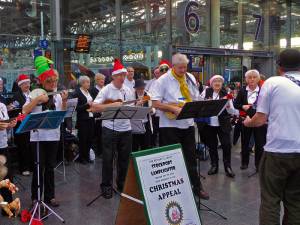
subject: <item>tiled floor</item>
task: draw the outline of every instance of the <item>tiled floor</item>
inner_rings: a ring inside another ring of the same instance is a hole
[[[233,169],[236,174],[236,179],[231,179],[226,177],[221,162],[219,175],[211,176],[206,175],[209,165],[209,161],[201,163],[202,174],[206,176],[206,180],[202,180],[205,187],[209,192],[211,197],[209,201],[203,201],[204,204],[208,206],[227,217],[229,220],[224,220],[212,212],[200,211],[203,225],[258,225],[259,193],[259,185],[257,175],[250,178],[247,177],[254,170],[251,165],[247,172],[239,170],[240,162],[239,150],[237,146],[233,151]],[[99,189],[101,166],[101,160],[97,160],[95,164],[91,165],[84,165],[74,164],[67,166],[66,182],[60,174],[56,173],[56,195],[61,204],[57,211],[66,221],[66,224],[73,225],[113,225],[118,207],[119,197],[116,196],[111,200],[98,199],[92,206],[86,208],[86,204],[98,194]],[[23,207],[28,207],[30,203],[30,182],[31,178],[26,178],[22,177],[22,182],[25,186],[27,190],[21,190],[18,194],[21,198]],[[0,225],[23,224],[17,219],[8,220],[0,215]],[[61,224],[53,215],[43,223],[51,225]]]

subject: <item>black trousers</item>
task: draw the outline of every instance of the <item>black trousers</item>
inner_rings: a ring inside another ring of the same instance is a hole
[[[94,142],[96,153],[96,155],[100,156],[102,153],[102,120],[96,120],[95,123],[95,129]]]
[[[152,115],[152,116],[153,132],[151,136],[151,146],[153,147],[157,147],[159,144],[159,117],[154,115]]]
[[[233,135],[233,145],[236,145],[241,135],[242,126],[242,122],[238,121],[235,125]]]
[[[188,129],[170,128],[160,128],[159,133],[160,146],[164,146],[174,144],[180,143],[182,145],[182,149],[184,157],[186,161],[187,168],[191,181],[193,188],[194,193],[197,195],[199,194],[199,191],[203,189],[197,170],[196,151],[195,135],[195,131],[194,127],[189,127]]]
[[[91,118],[87,120],[81,120],[77,121],[78,134],[79,144],[79,160],[86,161],[90,160],[89,156],[90,148],[91,148],[94,135],[94,120],[95,119]]]
[[[18,154],[18,158],[19,168],[20,172],[27,171],[31,171],[33,167],[33,157],[31,153],[30,146],[30,132],[26,132],[26,133],[19,134],[15,134],[15,142],[17,146]]]
[[[242,129],[241,143],[242,145],[242,155],[241,153],[242,159],[242,165],[248,165],[250,156],[249,145],[252,134],[254,135],[255,147],[255,166],[257,170],[259,167],[260,160],[262,156],[264,150],[264,146],[266,143],[267,125],[261,126],[262,127],[251,128],[245,127],[243,124]]]
[[[40,171],[40,177],[41,197],[44,192],[44,202],[48,202],[55,197],[55,190],[54,173],[54,169],[56,165],[57,153],[59,146],[59,141],[39,141]],[[38,196],[38,191],[37,160],[37,142],[31,142],[31,148],[33,152],[34,156],[35,166],[33,173],[31,191],[31,196],[32,200],[37,200]]]
[[[141,150],[145,150],[151,147],[151,134],[152,134],[150,126],[150,122],[149,121],[146,123],[144,123],[145,128],[146,132],[143,134],[133,134],[132,149],[133,152]]]
[[[204,131],[206,143],[209,149],[209,152],[211,160],[211,165],[214,166],[218,166],[219,157],[218,152],[218,138],[219,138],[223,152],[223,159],[224,167],[231,167],[231,140],[230,131],[227,132],[223,131],[221,127],[216,127],[207,125],[206,127],[205,125]]]
[[[8,179],[12,182],[13,182],[12,177],[13,179],[10,161],[10,154],[9,156],[7,148],[3,148],[5,149],[0,149],[0,155],[4,155],[6,157],[7,161],[6,166],[8,170],[8,174],[7,175],[3,180]],[[3,197],[4,201],[11,203],[13,199],[12,193],[6,188],[1,188],[0,191],[0,195]]]
[[[300,153],[278,153],[264,152],[260,164],[259,172],[261,196],[260,216],[259,223],[261,225],[280,225],[280,214],[281,208],[280,203],[283,202],[284,210],[284,225],[300,225],[300,160]]]
[[[103,152],[102,157],[103,161],[102,166],[102,181],[101,186],[107,187],[111,187],[113,182],[112,183],[113,177],[113,160],[116,153],[117,155],[117,177],[116,181],[118,189],[122,190],[124,185],[128,167],[129,159],[130,154],[132,149],[132,132],[130,131],[122,132],[114,131],[110,129],[103,127],[102,130],[102,134]]]

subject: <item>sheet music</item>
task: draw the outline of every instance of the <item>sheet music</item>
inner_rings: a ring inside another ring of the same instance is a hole
[[[67,110],[66,110],[67,112],[65,116],[65,118],[69,118],[72,117],[76,109],[78,102],[78,98],[71,98],[73,99],[68,99],[67,102]]]
[[[114,118],[116,113],[118,113],[116,119],[130,119],[141,120],[145,119],[148,113],[150,113],[151,109],[152,108],[146,107],[139,107],[127,106],[123,106],[121,107],[112,107],[106,108],[103,112],[101,116],[101,120],[110,120]]]

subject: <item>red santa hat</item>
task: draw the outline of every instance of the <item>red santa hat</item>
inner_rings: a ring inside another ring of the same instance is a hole
[[[119,59],[115,59],[114,61],[113,72],[112,70],[112,75],[116,75],[122,73],[127,73],[127,71],[122,64]]]
[[[49,70],[48,70],[39,75],[38,78],[41,83],[44,83],[45,80],[51,77],[57,77],[57,75],[55,71],[53,70],[55,69],[51,69]]]
[[[19,75],[17,80],[18,86],[19,86],[26,82],[30,82],[30,80],[29,76],[25,74],[20,74],[22,75]]]
[[[221,79],[224,84],[224,78],[220,75],[215,75],[212,77],[211,78],[209,81],[210,85],[211,86],[214,80],[217,79]]]
[[[159,68],[163,67],[164,66],[168,66],[166,67],[171,68],[171,65],[169,61],[164,59],[162,60],[161,60],[159,64]]]

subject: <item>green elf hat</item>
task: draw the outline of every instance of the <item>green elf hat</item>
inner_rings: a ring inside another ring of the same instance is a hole
[[[43,56],[38,56],[37,58],[36,56],[34,63],[38,77],[38,79],[42,82],[43,82],[49,77],[53,76],[57,76],[55,72],[52,67],[53,63],[51,60]]]

